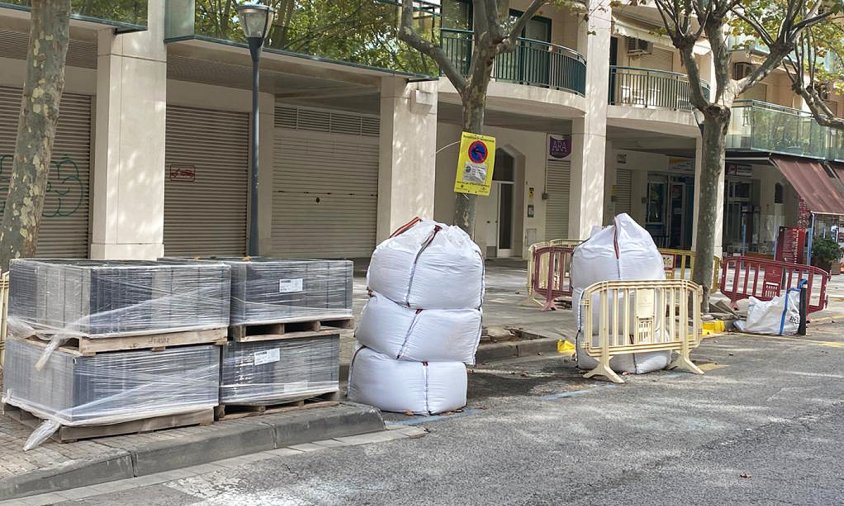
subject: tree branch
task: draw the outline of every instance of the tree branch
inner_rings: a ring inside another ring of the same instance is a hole
[[[529,6],[511,28],[509,34],[502,42],[503,48],[497,52],[507,52],[515,48],[517,41],[528,22],[539,10],[543,6],[548,3],[548,0],[533,0]]]
[[[467,87],[467,82],[454,63],[440,47],[424,39],[417,33],[413,27],[413,0],[403,0],[402,6],[401,23],[398,33],[399,39],[405,42],[415,49],[433,59],[455,88],[459,94],[463,95]]]

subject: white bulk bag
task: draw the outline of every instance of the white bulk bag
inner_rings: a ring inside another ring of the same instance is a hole
[[[446,362],[453,361],[473,365],[481,334],[482,312],[477,309],[430,310],[414,309],[399,305],[380,294],[374,293],[369,300],[362,313],[355,334],[358,341],[365,346],[398,360]]]
[[[605,281],[624,280],[665,280],[663,259],[649,233],[626,213],[616,216],[612,225],[597,231],[585,242],[574,249],[571,270],[571,280],[573,291],[572,303],[580,331],[583,323],[580,302],[583,290],[594,283]],[[670,363],[671,351],[619,355],[610,361],[614,371],[640,374],[664,368]],[[581,345],[582,336],[578,332],[577,341],[577,358],[578,366],[585,369],[593,369],[598,362],[586,354]],[[598,330],[600,310],[599,298],[594,295],[592,303],[594,330]],[[635,330],[635,316],[632,311],[627,317],[630,330]],[[624,326],[624,315],[619,315],[619,325]],[[631,300],[629,308],[635,308],[635,300]],[[614,320],[612,313],[609,320],[611,327]],[[618,307],[623,307],[621,300]]]
[[[795,335],[798,329],[800,316],[799,311],[799,289],[789,289],[785,295],[775,297],[769,301],[762,301],[750,296],[746,321],[737,321],[735,324],[738,329],[743,332],[772,335]]]
[[[437,309],[481,308],[484,286],[484,265],[480,249],[465,232],[458,228],[426,220],[421,220],[378,245],[372,256],[367,276],[368,287],[396,302],[414,308]]]
[[[419,414],[423,415],[440,413],[460,409],[466,405],[468,380],[465,365],[461,362],[421,362],[399,361],[361,346],[356,352],[350,365],[348,395],[349,400],[374,406],[384,411]]]

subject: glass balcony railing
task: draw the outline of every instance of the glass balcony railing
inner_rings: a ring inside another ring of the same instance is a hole
[[[581,95],[585,94],[586,74],[586,63],[584,58],[573,50],[554,44],[528,39],[519,39],[517,46],[513,52],[499,55],[494,63],[493,79],[527,85],[568,91]],[[440,41],[442,48],[464,75],[468,75],[471,63],[473,32],[464,30],[442,29]]]
[[[689,111],[693,109],[690,102],[691,88],[687,75],[679,73],[657,70],[628,67],[611,66],[610,71],[609,94],[609,104],[639,107]],[[708,83],[704,83],[704,94],[708,99],[710,91]]]
[[[832,151],[840,151],[841,143],[837,135],[833,135],[830,129],[819,125],[809,112],[758,101],[748,100],[739,100],[734,103],[727,139],[727,149],[754,151],[758,151],[823,159],[830,157],[830,145],[834,145]]]
[[[71,0],[72,18],[77,20],[113,26],[120,32],[145,30],[147,26],[148,0]],[[8,8],[29,11],[32,0],[0,0],[0,8]]]
[[[276,0],[270,3],[277,11],[265,45],[265,51],[406,74],[430,76],[438,74],[437,66],[433,61],[398,40],[398,29],[401,10],[401,0],[305,0]],[[166,38],[168,42],[191,39],[208,40],[221,43],[245,45],[245,40],[233,3],[213,0],[166,0]],[[417,32],[432,42],[437,42],[441,17],[438,4],[416,0],[414,16]]]

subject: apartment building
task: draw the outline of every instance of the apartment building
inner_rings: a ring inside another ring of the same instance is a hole
[[[74,2],[66,82],[39,245],[39,255],[102,258],[153,258],[163,255],[244,255],[248,228],[251,62],[234,14],[207,0],[121,0],[113,2]],[[689,87],[678,54],[656,30],[661,20],[652,6],[608,8],[593,9],[588,21],[561,9],[546,7],[528,24],[515,52],[497,58],[487,104],[486,133],[498,139],[493,194],[480,200],[475,238],[490,257],[524,256],[533,242],[558,238],[584,238],[619,212],[629,212],[665,247],[693,248],[700,145],[699,127],[688,101]],[[290,257],[365,257],[392,230],[416,215],[450,221],[461,119],[460,97],[432,63],[395,40],[400,0],[314,1],[283,2],[261,60],[259,207],[259,248],[262,254]],[[806,218],[792,208],[828,215],[844,211],[818,201],[804,189],[826,182],[844,159],[844,140],[814,123],[790,92],[785,76],[775,73],[737,103],[731,128],[723,197],[724,251],[769,251],[777,228]],[[8,183],[25,66],[29,18],[26,1],[1,0],[0,13],[0,183]],[[471,64],[472,18],[470,1],[416,1],[417,28],[442,46],[464,72]],[[734,72],[745,72],[759,58],[752,49],[735,51]],[[711,55],[705,43],[694,49],[705,78],[711,75]],[[508,8],[516,17],[528,0],[512,0]]]

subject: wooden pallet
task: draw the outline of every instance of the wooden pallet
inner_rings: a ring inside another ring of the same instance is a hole
[[[221,421],[261,415],[278,413],[334,406],[339,404],[340,396],[340,392],[332,392],[316,396],[311,396],[306,398],[286,401],[269,404],[223,404],[215,408],[215,420]]]
[[[126,351],[147,349],[154,351],[159,351],[169,347],[206,344],[223,345],[227,340],[227,328],[214,329],[130,336],[126,336],[102,338],[76,337],[70,339],[59,348],[65,351],[74,352],[82,356],[93,356],[98,353],[120,351]],[[34,337],[30,341],[41,343],[46,342]]]
[[[336,334],[341,330],[354,328],[354,318],[333,318],[317,320],[285,322],[280,323],[248,325],[229,326],[229,336],[239,342],[248,342],[315,337]]]
[[[75,442],[80,440],[131,434],[144,433],[167,429],[198,425],[203,426],[211,425],[214,420],[214,408],[209,408],[184,414],[168,415],[107,425],[77,426],[62,426],[51,438],[61,443]],[[33,429],[39,427],[43,420],[23,409],[6,404],[4,408],[6,416],[18,421],[24,425]]]

